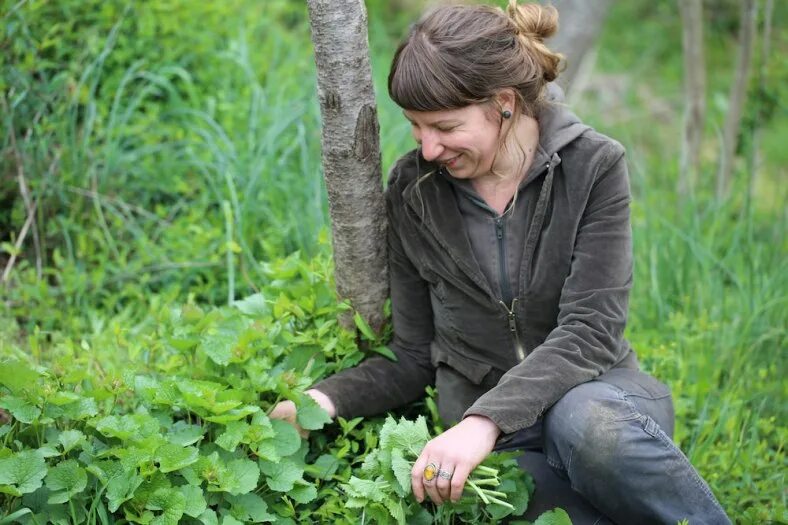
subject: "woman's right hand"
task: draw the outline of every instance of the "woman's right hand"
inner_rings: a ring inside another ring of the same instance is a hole
[[[297,423],[297,409],[295,403],[289,400],[280,402],[276,405],[269,415],[270,418],[283,420],[293,425],[298,431],[302,438],[306,438],[310,432],[300,427]],[[336,416],[336,409],[333,403],[327,395],[315,389],[311,389],[304,392],[314,399],[317,404],[327,412],[333,420]]]

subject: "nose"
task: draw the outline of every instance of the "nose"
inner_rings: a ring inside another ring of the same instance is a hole
[[[421,132],[420,140],[422,156],[428,161],[433,161],[439,158],[445,149],[443,147],[435,134],[428,132]]]

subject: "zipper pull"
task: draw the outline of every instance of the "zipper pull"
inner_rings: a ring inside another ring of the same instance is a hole
[[[502,219],[499,218],[495,220],[497,237],[500,241],[503,237]]]

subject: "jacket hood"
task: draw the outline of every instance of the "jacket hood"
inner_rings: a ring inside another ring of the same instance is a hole
[[[540,131],[540,145],[550,158],[583,133],[591,128],[581,122],[579,118],[566,106],[564,92],[556,83],[548,83],[546,93],[546,102],[537,115]]]

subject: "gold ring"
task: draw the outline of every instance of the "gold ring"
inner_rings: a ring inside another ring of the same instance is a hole
[[[451,472],[439,469],[437,473],[437,476],[442,479],[450,480],[453,476],[453,472]]]
[[[435,477],[439,470],[438,467],[434,463],[430,463],[425,468],[423,472],[424,479],[427,481],[432,481]]]

